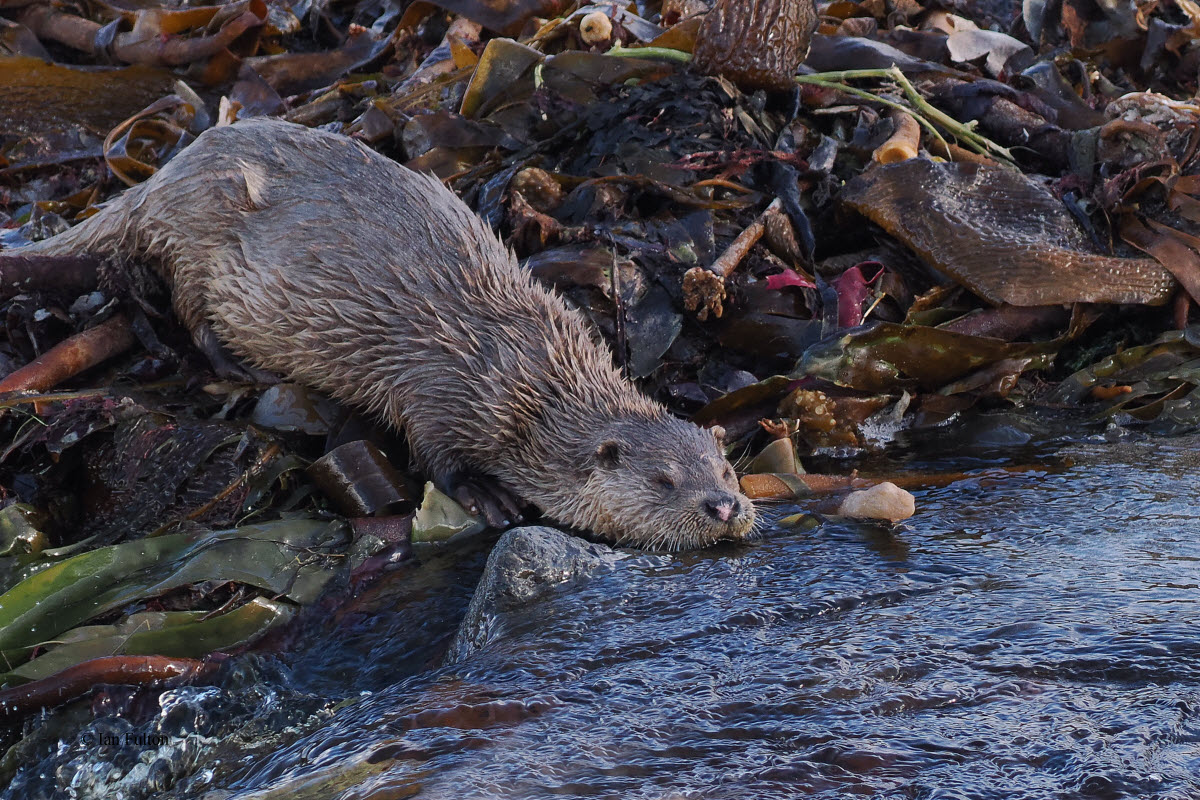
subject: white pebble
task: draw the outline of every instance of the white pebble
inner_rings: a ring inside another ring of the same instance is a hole
[[[873,519],[884,520],[895,523],[910,518],[915,512],[915,499],[912,494],[889,482],[885,482],[867,489],[853,492],[846,497],[838,511],[839,515],[860,519]]]

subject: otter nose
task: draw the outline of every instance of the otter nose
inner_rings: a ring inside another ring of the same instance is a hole
[[[740,504],[736,496],[728,493],[720,492],[708,495],[704,502],[704,509],[710,516],[723,522],[727,522],[738,513]]]

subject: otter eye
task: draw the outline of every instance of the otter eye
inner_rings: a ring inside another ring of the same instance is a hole
[[[669,491],[673,490],[677,487],[674,481],[669,475],[664,474],[656,477],[654,480],[654,485],[661,489]]]
[[[724,478],[727,480],[735,480],[735,475],[734,471],[730,465],[726,465],[724,472]]]

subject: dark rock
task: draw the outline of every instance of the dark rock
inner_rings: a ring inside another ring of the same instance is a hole
[[[524,607],[563,583],[585,577],[610,567],[627,556],[601,544],[592,543],[549,527],[531,526],[510,530],[501,537],[492,551],[471,603],[445,658],[447,664],[458,663],[494,639],[501,628],[500,619],[503,614]]]

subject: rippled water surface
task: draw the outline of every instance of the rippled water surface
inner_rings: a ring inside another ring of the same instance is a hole
[[[276,736],[269,747],[223,741],[211,752],[216,771],[175,787],[179,796],[378,797],[603,797],[1194,798],[1200,795],[1200,485],[1197,438],[1117,443],[1091,442],[1023,450],[1000,459],[1034,466],[1029,472],[962,480],[917,493],[918,515],[896,531],[835,521],[804,531],[775,528],[759,543],[670,557],[639,556],[504,619],[500,637],[462,664],[412,673],[444,643],[427,634],[423,651],[399,633],[385,637],[389,608],[380,609],[356,636],[316,645],[293,659],[291,680],[328,699],[366,688],[360,699]],[[952,455],[908,460],[907,470],[980,468],[980,462]]]

